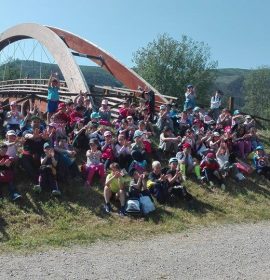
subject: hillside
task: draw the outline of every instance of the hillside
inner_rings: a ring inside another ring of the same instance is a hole
[[[216,70],[216,79],[214,82],[212,90],[218,89],[222,90],[226,96],[231,96],[235,97],[235,105],[239,107],[243,106],[244,100],[244,93],[243,86],[245,78],[250,74],[252,70],[235,68],[227,68],[223,69],[220,69]]]
[[[57,64],[42,63],[35,61],[16,60],[5,65],[0,66],[0,77],[5,80],[10,79],[19,78],[23,78],[27,76],[35,78],[39,78],[46,79],[50,76],[51,71],[60,73],[60,79],[64,79],[59,68]],[[100,67],[94,66],[80,66],[81,70],[86,80],[88,85],[105,85],[119,87],[123,84],[118,81],[109,73]]]
[[[51,71],[58,72],[60,73],[60,70],[57,65],[53,64],[46,63],[42,63],[35,61],[30,61],[16,60],[0,67],[0,77],[5,79],[19,78],[23,78],[27,76],[34,77],[48,78]],[[209,90],[210,92],[216,89],[220,89],[224,92],[226,96],[232,96],[236,97],[236,104],[242,105],[243,99],[241,97],[243,93],[243,83],[245,78],[252,70],[232,68],[225,69],[219,69],[215,70],[216,74],[216,79],[214,82],[213,87]],[[88,85],[103,85],[120,87],[122,84],[118,81],[109,73],[103,69],[97,66],[80,66]]]

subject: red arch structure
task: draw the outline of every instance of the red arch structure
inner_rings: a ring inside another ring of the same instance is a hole
[[[81,90],[89,90],[82,73],[73,56],[72,51],[82,54],[89,58],[93,61],[112,74],[115,78],[123,83],[127,87],[133,90],[137,90],[138,86],[143,88],[147,87],[155,92],[156,96],[156,100],[162,103],[166,103],[167,99],[164,97],[146,81],[131,69],[128,68],[118,61],[114,57],[91,42],[69,32],[53,27],[40,25],[35,23],[23,23],[10,28],[0,35],[0,51],[9,44],[19,40],[30,38],[36,39],[48,49],[54,58],[61,70],[70,92],[78,92]]]

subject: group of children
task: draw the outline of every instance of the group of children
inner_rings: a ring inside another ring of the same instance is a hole
[[[175,197],[183,199],[189,202],[193,200],[192,196],[184,186],[193,173],[199,185],[209,184],[211,186],[218,184],[222,190],[226,189],[225,179],[230,176],[238,181],[245,180],[245,166],[248,157],[252,155],[257,173],[270,179],[270,169],[268,157],[256,132],[255,121],[249,116],[245,116],[236,110],[232,115],[226,108],[216,114],[217,120],[212,119],[210,114],[200,107],[187,107],[184,112],[179,112],[175,104],[161,105],[158,115],[154,115],[149,106],[149,93],[145,92],[144,98],[139,99],[139,104],[133,103],[129,104],[125,99],[119,109],[118,118],[112,119],[111,110],[106,99],[102,100],[100,108],[94,111],[86,94],[80,93],[75,102],[59,103],[56,112],[52,114],[49,123],[45,121],[40,110],[29,101],[29,109],[25,112],[19,112],[19,107],[14,101],[10,103],[10,110],[3,114],[5,133],[5,139],[0,146],[0,192],[6,182],[12,200],[16,200],[21,198],[13,182],[17,172],[25,172],[31,180],[34,192],[50,191],[55,197],[61,195],[62,187],[66,184],[84,180],[87,187],[93,186],[95,174],[98,180],[97,184],[103,188],[105,201],[104,208],[107,213],[112,212],[111,198],[115,196],[120,202],[120,214],[125,216],[125,206],[128,198],[127,193],[135,190],[143,196],[155,197],[159,203],[165,203]],[[152,144],[159,134],[159,146]],[[84,162],[79,162],[78,155],[83,155]]]

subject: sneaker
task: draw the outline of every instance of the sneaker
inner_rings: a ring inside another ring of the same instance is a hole
[[[60,196],[61,194],[60,190],[55,189],[53,190],[52,191],[52,195],[55,196]]]
[[[206,182],[207,181],[205,176],[201,176],[200,181],[203,185],[204,182],[205,184]]]
[[[104,205],[105,212],[107,213],[111,213],[112,209],[110,203],[108,203]]]
[[[211,181],[209,181],[210,186],[213,187],[214,187],[214,183]]]
[[[225,184],[221,184],[221,190],[224,191],[226,190],[226,188]]]
[[[243,174],[239,172],[238,174],[237,172],[236,176],[235,174],[236,180],[241,181],[242,181],[246,179],[244,175]]]
[[[126,216],[125,208],[123,207],[122,206],[119,212],[119,216],[123,217]]]
[[[13,193],[11,198],[13,202],[14,201],[15,201],[21,198],[22,196],[18,193]]]
[[[41,193],[42,190],[40,185],[34,185],[33,190],[33,191],[37,193]]]

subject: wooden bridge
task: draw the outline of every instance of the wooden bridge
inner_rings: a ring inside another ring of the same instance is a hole
[[[74,99],[77,94],[81,91],[88,92],[94,108],[100,104],[94,102],[106,97],[113,109],[117,108],[124,98],[134,100],[142,95],[142,91],[136,90],[139,88],[147,88],[155,93],[156,109],[158,110],[160,105],[168,103],[176,98],[163,95],[135,72],[131,69],[125,66],[111,55],[95,44],[76,35],[58,28],[32,23],[23,23],[10,28],[0,34],[0,52],[5,48],[14,43],[27,39],[32,39],[36,40],[50,52],[59,68],[64,81],[61,81],[60,94],[61,100]],[[19,102],[30,97],[39,103],[40,108],[45,111],[48,80],[31,78],[32,79],[24,79],[8,80],[0,82],[0,98],[3,100],[8,99],[15,99]],[[123,84],[125,88],[115,88],[103,86],[88,86],[79,66],[75,61],[74,56],[83,57],[92,61],[107,71]]]
[[[46,112],[47,100],[48,79],[28,79],[16,79],[12,80],[0,81],[0,100],[8,104],[12,100],[16,100],[18,104],[30,98],[37,104],[41,111]],[[93,104],[98,108],[100,102],[103,98],[107,99],[109,104],[112,109],[112,113],[116,118],[118,108],[125,98],[126,99],[132,102],[138,103],[138,99],[141,98],[143,92],[139,90],[133,90],[125,88],[102,86],[96,85],[91,87],[91,91],[87,95],[93,100]],[[72,100],[80,93],[70,92],[64,80],[60,80],[60,101],[65,102]],[[164,100],[166,98],[167,103],[162,100],[156,100],[155,106],[157,111],[159,111],[159,105],[170,103],[178,99],[175,97],[167,96],[163,96]]]

